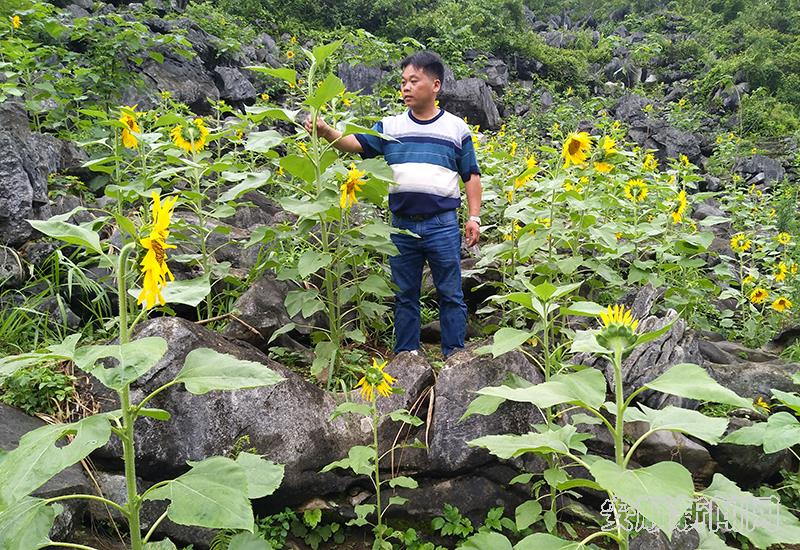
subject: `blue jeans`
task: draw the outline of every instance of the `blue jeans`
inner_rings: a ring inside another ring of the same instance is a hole
[[[392,227],[407,229],[417,234],[419,238],[403,234],[392,234],[391,238],[400,253],[389,258],[392,275],[392,281],[396,284],[394,330],[395,337],[394,352],[417,350],[420,346],[420,299],[423,265],[428,261],[438,297],[442,352],[445,357],[458,348],[463,348],[466,330],[467,308],[463,296],[460,263],[460,252],[461,234],[456,210],[449,210],[419,221],[392,213]]]

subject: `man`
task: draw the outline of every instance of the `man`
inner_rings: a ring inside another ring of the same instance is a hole
[[[392,168],[395,182],[389,189],[389,203],[394,227],[409,230],[418,235],[392,234],[391,238],[400,253],[389,258],[393,282],[397,285],[394,326],[395,339],[394,352],[418,350],[420,343],[420,295],[423,266],[427,259],[438,296],[441,331],[441,350],[445,358],[458,349],[463,349],[466,330],[467,310],[462,291],[460,263],[460,233],[458,216],[461,199],[458,178],[465,182],[469,216],[465,226],[465,239],[468,246],[474,246],[479,240],[481,192],[480,173],[469,127],[462,119],[437,107],[436,98],[444,78],[444,66],[440,57],[431,51],[420,51],[401,61],[401,93],[408,110],[399,115],[385,117],[372,128],[399,141],[390,141],[366,134],[353,134],[340,139],[341,133],[317,118],[317,132],[341,151],[359,153],[364,159],[382,155]],[[312,132],[311,120],[307,119],[304,126]]]

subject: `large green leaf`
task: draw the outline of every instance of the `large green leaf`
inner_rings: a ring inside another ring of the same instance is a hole
[[[160,337],[147,337],[120,345],[101,345],[85,346],[77,349],[74,358],[76,366],[82,370],[94,376],[107,387],[121,392],[126,385],[137,379],[154,367],[167,351],[167,341]],[[100,359],[116,359],[117,366],[106,368],[100,363]]]
[[[296,86],[296,72],[294,69],[284,68],[276,68],[257,66],[245,66],[244,68],[258,73],[263,74],[281,79]]]
[[[248,140],[244,147],[245,150],[259,153],[264,153],[280,144],[284,139],[281,134],[274,130],[268,130],[261,132],[251,132],[248,136]]]
[[[244,467],[228,458],[217,456],[198,462],[189,462],[191,468],[188,472],[145,494],[145,500],[170,500],[166,515],[169,519],[178,524],[220,529],[225,528],[252,531],[254,520],[248,494],[247,476]]]
[[[727,426],[728,422],[726,418],[714,418],[706,416],[698,411],[671,406],[660,409],[651,409],[642,404],[637,408],[630,408],[626,411],[625,420],[647,422],[652,430],[665,430],[681,432],[698,438],[712,444],[718,443]]]
[[[253,499],[261,498],[273,494],[281,484],[284,474],[284,465],[275,463],[271,461],[263,459],[261,456],[245,452],[240,452],[235,461],[243,467],[247,478],[248,492],[248,498]]]
[[[310,201],[304,201],[291,197],[281,198],[279,202],[284,209],[300,217],[314,217],[328,210],[328,206],[318,202]]]
[[[494,358],[514,350],[519,347],[535,335],[534,333],[509,327],[503,327],[496,331],[493,336],[493,341],[491,345],[481,349],[480,352],[491,352]]]
[[[532,432],[521,435],[494,435],[484,436],[467,442],[468,446],[485,448],[492,454],[503,459],[509,459],[528,453],[537,453],[541,454],[552,453],[564,454],[575,450],[581,453],[586,453],[586,448],[582,441],[591,438],[589,434],[579,434],[574,426],[569,425],[540,433]]]
[[[37,550],[50,545],[49,533],[53,525],[55,518],[63,509],[59,504],[47,505],[44,500],[30,497],[25,497],[6,509],[0,508],[0,547],[4,550]]]
[[[742,398],[730,389],[724,387],[718,383],[702,368],[696,364],[682,363],[672,367],[654,380],[646,384],[647,388],[669,394],[692,399],[732,405],[750,409],[754,407],[749,399]]]
[[[76,345],[82,334],[78,333],[69,336],[63,340],[60,344],[54,344],[47,347],[48,351],[28,353],[0,358],[0,379],[11,375],[18,370],[31,366],[40,364],[45,362],[66,359],[70,360],[74,357]]]
[[[687,509],[691,506],[694,489],[691,473],[683,466],[674,462],[663,462],[634,470],[622,468],[614,462],[604,459],[599,459],[590,464],[590,471],[597,483],[620,499],[658,527],[669,536],[677,525]]]
[[[237,181],[242,180],[238,184],[224,192],[217,198],[217,202],[228,202],[236,199],[244,193],[258,189],[268,182],[270,175],[270,171],[266,170],[262,172],[251,172],[242,174],[245,178],[237,178]]]
[[[478,533],[470,537],[457,547],[457,550],[513,550],[510,542],[504,535],[494,532],[489,531]]]
[[[273,550],[273,547],[264,539],[252,533],[240,533],[232,537],[228,545],[227,550]]]
[[[37,489],[61,471],[83,459],[96,449],[104,445],[110,439],[111,431],[109,422],[105,415],[97,415],[87,417],[75,423],[47,425],[22,435],[18,447],[4,455],[0,465],[0,510]],[[56,446],[56,442],[61,442],[68,434],[74,437],[64,446]]]
[[[318,109],[324,105],[346,89],[341,79],[333,73],[329,73],[324,80],[317,85],[311,96],[307,98],[306,103],[310,106]]]
[[[733,530],[745,536],[758,548],[767,548],[780,543],[795,544],[800,543],[800,521],[785,507],[773,498],[758,497],[748,492],[743,491],[732,482],[720,474],[715,474],[709,487],[701,493],[707,497],[718,507]]]
[[[340,48],[344,40],[337,40],[327,44],[323,44],[313,47],[312,52],[314,60],[317,65],[322,65],[325,60],[339,48]]]
[[[486,416],[494,413],[503,402],[507,401],[504,398],[486,395],[480,395],[469,404],[466,411],[459,420],[461,421],[473,415],[477,414]],[[510,374],[503,384],[503,386],[513,388],[523,388],[533,386],[530,382],[514,374]]]
[[[184,384],[188,392],[195,394],[203,394],[213,390],[229,390],[248,389],[273,385],[285,380],[282,376],[260,363],[240,359],[228,354],[223,354],[208,348],[199,348],[191,351],[185,359],[184,365],[175,380]]]
[[[270,106],[246,106],[245,110],[248,115],[248,118],[255,122],[261,122],[263,119],[268,118],[290,122],[293,122],[300,110],[292,110]]]
[[[771,415],[767,422],[755,424],[741,428],[729,434],[724,438],[722,442],[743,445],[758,445],[763,446],[764,452],[768,454],[790,448],[800,443],[800,422],[791,414],[783,411]]]
[[[698,532],[699,538],[699,545],[696,550],[733,550],[733,548],[725,544],[725,542],[701,523],[698,522],[694,524],[694,529]]]
[[[305,278],[331,263],[334,257],[330,254],[324,253],[313,250],[306,250],[299,258],[297,267],[300,277]]]
[[[373,464],[375,456],[375,452],[372,448],[364,446],[353,446],[348,452],[348,457],[331,463],[325,466],[320,472],[324,473],[336,468],[350,469],[358,475],[370,475],[375,472]]]
[[[796,393],[790,393],[775,389],[770,389],[774,397],[782,402],[784,406],[785,406],[793,411],[797,414],[800,414],[800,396]]]
[[[578,550],[588,547],[582,546],[578,543],[565,540],[550,534],[542,533],[536,533],[526,537],[514,546],[514,550]]]
[[[532,403],[541,408],[545,408],[564,403],[579,404],[584,404],[594,408],[599,408],[605,400],[606,392],[606,379],[599,370],[589,368],[573,373],[555,375],[547,382],[523,388],[513,388],[505,386],[489,387],[478,390],[477,394],[492,396],[514,401]]]
[[[69,244],[81,246],[92,252],[99,254],[102,253],[102,249],[99,236],[96,232],[84,227],[71,224],[64,221],[56,220],[27,220],[35,229],[46,235],[60,240]]]

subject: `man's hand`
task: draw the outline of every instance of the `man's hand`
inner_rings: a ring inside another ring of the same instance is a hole
[[[477,222],[472,220],[467,220],[465,227],[465,233],[466,245],[469,247],[474,246],[478,242],[480,234],[480,227]]]
[[[330,141],[329,137],[334,129],[326,123],[321,117],[318,117],[316,122],[317,134],[319,136]],[[307,116],[304,125],[305,129],[311,134],[313,130],[310,116]]]

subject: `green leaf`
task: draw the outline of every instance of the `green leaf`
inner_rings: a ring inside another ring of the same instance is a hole
[[[690,472],[683,466],[674,462],[662,462],[643,468],[632,470],[626,469],[607,459],[599,459],[590,464],[590,472],[600,486],[612,493],[662,530],[665,534],[670,535],[686,511],[691,505],[694,492],[694,487]]]
[[[0,379],[11,375],[20,369],[50,361],[66,359],[73,360],[76,345],[82,334],[78,333],[69,336],[61,343],[48,346],[48,352],[38,352],[22,354],[0,358]]]
[[[314,352],[315,356],[311,366],[311,373],[313,376],[317,376],[327,369],[330,369],[333,365],[339,349],[335,342],[325,340],[317,343]],[[330,370],[327,371],[330,375]]]
[[[592,329],[588,330],[577,330],[572,342],[570,350],[571,353],[585,353],[605,355],[610,354],[612,351],[599,344],[596,338],[600,331],[597,329]]]
[[[724,437],[723,442],[743,445],[763,445],[764,452],[768,454],[790,448],[800,443],[800,422],[790,413],[782,411],[771,415],[765,423],[759,423],[741,428]]]
[[[162,409],[152,408],[143,408],[138,410],[138,416],[142,416],[151,418],[162,421],[167,421],[171,418],[171,414],[167,411]]]
[[[80,347],[75,352],[74,360],[77,367],[83,371],[94,376],[105,386],[121,392],[125,386],[137,379],[154,367],[167,351],[167,341],[160,337],[147,337],[120,345],[97,345]],[[117,366],[104,368],[99,360],[108,358],[117,360]]]
[[[188,392],[201,395],[213,390],[229,390],[248,389],[273,385],[285,380],[282,376],[260,363],[238,359],[230,355],[220,353],[208,348],[199,348],[191,351],[186,357],[183,367],[174,380],[184,384]]]
[[[287,197],[280,199],[280,205],[286,210],[300,217],[305,218],[313,217],[326,211],[327,211],[328,207],[320,203],[311,201],[304,201],[291,197]]]
[[[290,122],[294,122],[295,118],[300,111],[274,107],[270,106],[246,106],[244,111],[248,114],[248,118],[254,122],[260,122],[266,118]]]
[[[540,519],[542,511],[542,505],[536,500],[528,500],[517,507],[515,511],[515,522],[517,530],[521,531],[529,527],[535,523]]]
[[[606,308],[594,302],[585,301],[573,302],[568,306],[562,307],[561,311],[563,315],[590,316],[594,317],[606,311]]]
[[[646,384],[647,388],[673,395],[703,401],[727,404],[752,410],[753,406],[750,400],[740,397],[734,392],[722,386],[710,377],[708,373],[698,365],[689,363],[682,363],[674,366],[654,380]]]
[[[369,275],[366,279],[359,284],[359,288],[364,292],[372,294],[381,297],[388,297],[393,295],[393,293],[385,279],[374,273]]]
[[[325,60],[339,48],[340,48],[343,42],[342,40],[338,40],[325,44],[315,46],[312,50],[312,54],[317,65],[322,65]]]
[[[93,415],[74,423],[46,425],[25,434],[21,437],[17,447],[4,455],[0,463],[0,509],[6,507],[37,489],[61,471],[85,458],[94,450],[101,447],[110,439],[111,427],[105,415]],[[72,440],[61,446],[55,446],[69,435],[73,436]]]
[[[478,390],[477,394],[493,396],[513,401],[531,403],[541,408],[545,408],[564,403],[577,404],[584,404],[596,409],[604,402],[606,394],[606,379],[599,370],[589,368],[573,373],[555,375],[547,382],[523,388],[513,388],[506,386],[488,387]]]
[[[796,413],[800,415],[800,395],[793,393],[784,392],[776,389],[770,389],[774,397],[782,402],[782,404]]]
[[[144,550],[178,550],[174,543],[169,539],[163,539],[162,541],[154,542],[149,542],[144,545]]]
[[[271,173],[268,170],[263,172],[253,173],[247,173],[245,178],[239,183],[225,192],[217,198],[217,202],[226,202],[234,200],[243,194],[260,188],[267,183]]]
[[[393,478],[389,480],[390,487],[394,488],[399,487],[411,489],[417,489],[418,485],[417,481],[412,478],[405,476],[399,476]]]
[[[373,449],[366,446],[352,446],[348,453],[348,457],[331,463],[325,466],[320,472],[324,473],[336,468],[350,468],[356,475],[370,475],[374,472],[373,461],[375,457],[375,453]]]
[[[626,411],[625,420],[647,422],[652,430],[664,430],[675,431],[687,434],[712,444],[717,444],[727,428],[728,422],[726,418],[714,418],[706,416],[698,411],[671,406],[658,410],[649,408],[644,405],[639,405],[639,409],[630,408]]]
[[[503,459],[510,459],[530,452],[539,454],[552,453],[564,454],[574,449],[582,453],[586,453],[586,448],[582,441],[591,437],[587,434],[579,434],[574,426],[563,426],[556,430],[550,430],[543,433],[531,432],[527,434],[519,435],[508,434],[484,436],[467,442],[468,446],[485,448],[492,454]]]
[[[526,537],[514,546],[514,550],[577,550],[585,548],[578,543],[565,540],[550,534],[542,533],[536,533]]]
[[[301,278],[306,278],[320,269],[327,266],[332,262],[333,258],[332,254],[318,252],[313,250],[307,250],[299,257],[297,269]]]
[[[284,302],[288,314],[291,318],[301,312],[303,317],[308,318],[316,312],[324,309],[324,305],[320,298],[318,291],[313,289],[303,289],[299,290],[293,290],[288,292]]]
[[[206,274],[196,278],[185,280],[179,280],[168,282],[162,293],[166,303],[178,303],[196,307],[210,294],[211,290],[210,277]],[[141,288],[132,288],[128,290],[128,294],[138,299],[141,292]],[[142,303],[148,305],[146,300]]]
[[[658,338],[664,334],[669,331],[672,326],[677,319],[677,316],[674,319],[664,326],[656,330],[645,333],[639,335],[634,345],[634,346],[638,346],[644,343],[649,342]]]
[[[264,459],[259,455],[252,454],[247,452],[240,452],[235,461],[244,469],[247,480],[247,485],[248,489],[247,494],[248,498],[253,499],[261,498],[272,494],[277,490],[281,483],[284,475],[284,465],[275,463]]]
[[[0,508],[0,547],[4,550],[36,550],[50,546],[49,533],[53,525],[55,518],[63,509],[59,504],[47,505],[44,500],[30,497],[25,497],[6,509]]]
[[[357,414],[364,417],[369,418],[371,417],[371,409],[370,405],[363,403],[345,402],[337,406],[331,416],[330,418],[331,422],[343,414]]]
[[[718,507],[733,530],[743,535],[759,548],[767,548],[780,543],[795,544],[800,543],[800,522],[788,509],[774,498],[757,497],[750,493],[742,490],[721,474],[715,474],[709,487],[701,492]]]
[[[494,333],[493,338],[493,342],[490,348],[493,358],[495,358],[508,352],[515,350],[532,337],[534,336],[534,333],[513,328],[503,327]]]
[[[281,79],[296,86],[296,72],[294,69],[284,68],[275,68],[256,66],[245,66],[244,68],[252,71]]]
[[[182,525],[191,525],[216,529],[237,529],[252,530],[254,519],[248,495],[246,469],[227,457],[215,456],[199,462],[189,462],[191,468],[188,472],[145,494],[144,500],[170,500],[166,516],[175,523]]]
[[[457,550],[513,550],[511,544],[507,538],[501,534],[494,532],[481,532],[472,536],[457,547]]]
[[[252,132],[248,135],[248,139],[244,147],[245,150],[260,153],[264,153],[279,145],[284,139],[281,134],[274,130],[269,130],[261,132]]]
[[[711,531],[703,524],[697,521],[694,525],[695,530],[699,536],[699,545],[697,550],[733,550],[731,546],[726,545],[722,539],[718,537],[715,533]]]
[[[422,420],[416,416],[411,414],[405,409],[401,409],[390,412],[389,416],[393,421],[397,421],[412,425],[413,426],[419,426],[423,424]]]
[[[230,541],[227,547],[227,550],[273,550],[273,546],[268,542],[262,538],[252,533],[245,532],[235,535]]]
[[[63,221],[37,220],[27,220],[33,228],[48,236],[58,239],[69,244],[81,246],[94,253],[101,254],[102,249],[99,236],[96,232],[81,226],[74,225]]]
[[[311,96],[306,99],[306,104],[310,106],[318,109],[345,90],[345,87],[341,79],[333,73],[329,73],[324,80],[317,85]]]

